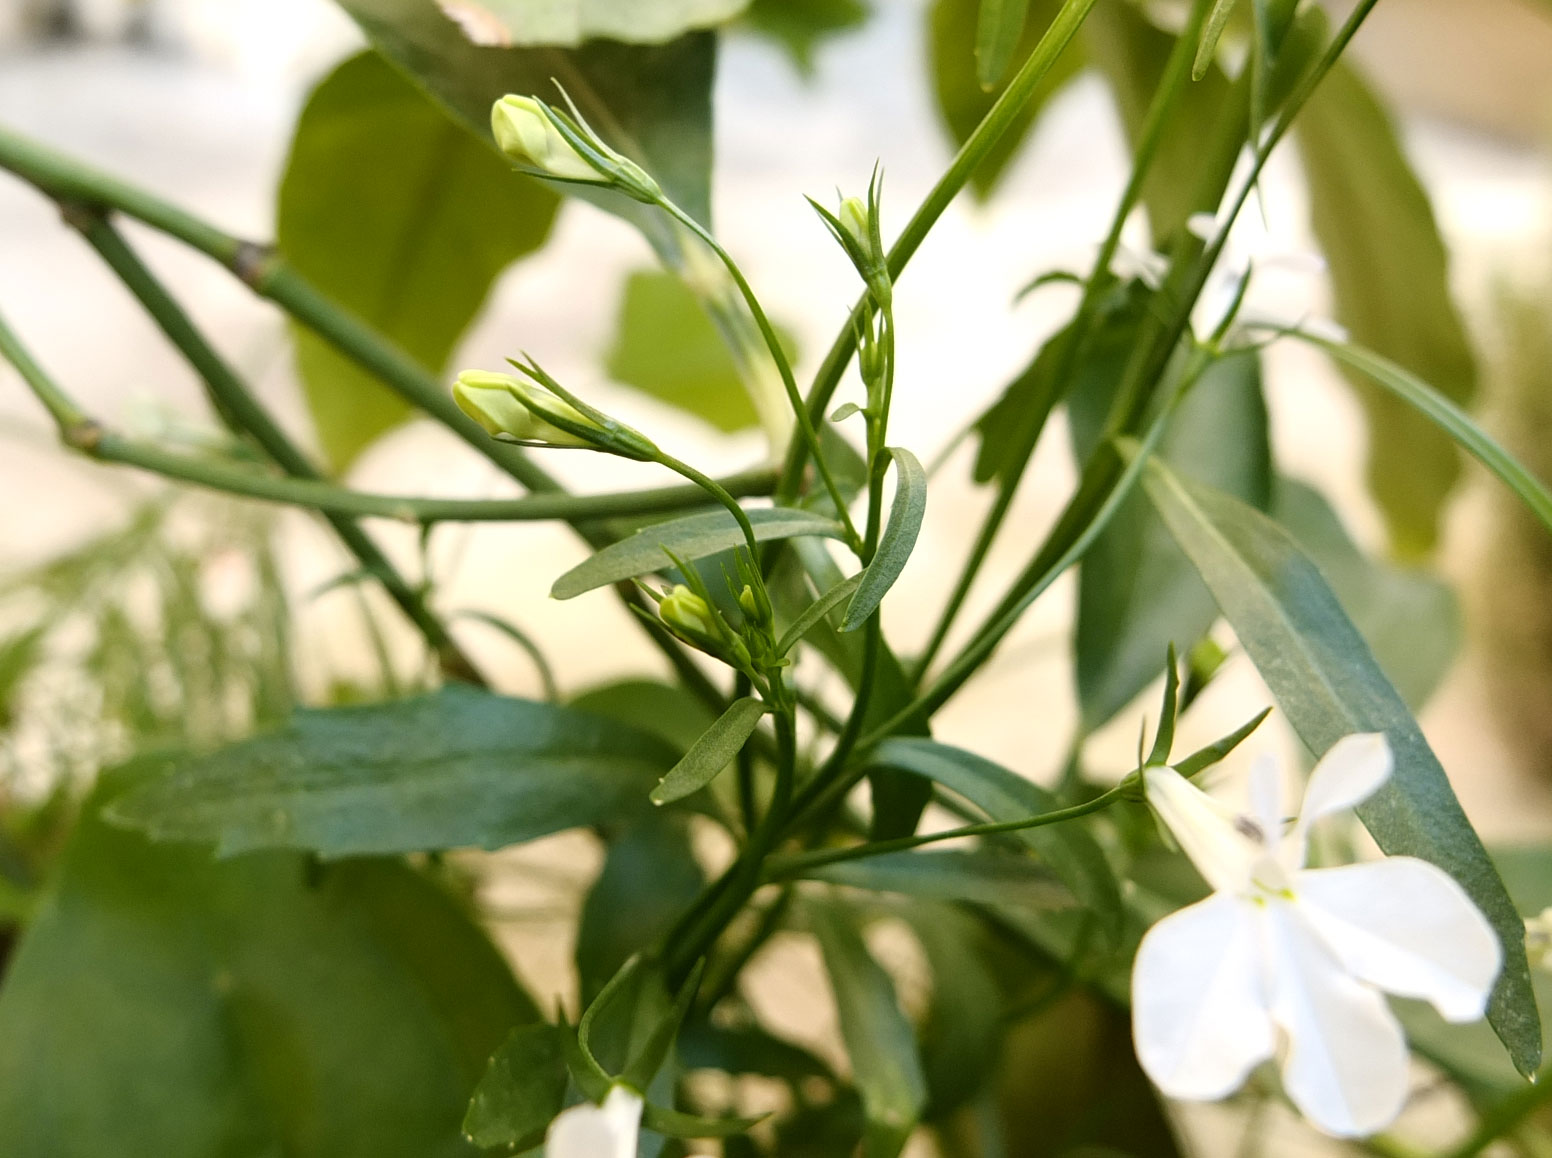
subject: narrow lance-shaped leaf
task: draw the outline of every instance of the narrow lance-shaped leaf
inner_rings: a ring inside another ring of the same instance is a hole
[[[990,90],[1003,79],[1017,51],[1029,12],[1030,0],[981,0],[977,24],[975,54],[977,79],[982,89]]]
[[[1357,732],[1384,732],[1395,755],[1395,772],[1385,785],[1358,808],[1358,814],[1384,852],[1425,858],[1453,875],[1493,925],[1504,945],[1505,963],[1489,1005],[1488,1018],[1522,1073],[1534,1074],[1541,1059],[1541,1031],[1525,953],[1523,923],[1427,741],[1316,568],[1275,522],[1235,499],[1180,478],[1154,458],[1145,468],[1145,490],[1202,576],[1295,730],[1314,753],[1323,753],[1342,737]]]
[[[940,784],[982,809],[995,822],[1019,820],[1058,808],[1054,798],[1046,790],[1007,769],[973,753],[926,739],[895,737],[880,744],[873,756],[874,763],[913,772]],[[1077,822],[1035,827],[1011,834],[1032,849],[1045,861],[1108,932],[1118,934],[1122,910],[1119,888],[1107,860],[1092,836]]]
[[[644,732],[569,708],[504,697],[453,684],[433,694],[367,706],[298,712],[284,727],[204,756],[168,760],[159,774],[112,803],[110,820],[146,831],[158,839],[215,843],[223,856],[260,848],[301,848],[332,856],[470,847],[498,848],[573,827],[619,822],[645,811],[647,793],[676,755],[670,746]]]
[[[551,1121],[563,1108],[568,1077],[561,1029],[545,1022],[516,1028],[491,1059],[487,1071],[476,1088],[463,1123],[464,1133],[479,1147],[505,1146],[520,1150],[538,1145]]]
[[[685,798],[704,787],[723,771],[744,747],[765,712],[765,705],[757,698],[745,697],[735,701],[713,725],[697,739],[686,754],[664,777],[651,793],[653,803],[663,805]]]
[[[740,546],[746,541],[733,515],[723,509],[653,524],[603,549],[558,578],[550,591],[553,598],[565,600],[606,585],[671,568],[668,552],[689,562]],[[805,536],[840,538],[844,532],[838,523],[817,513],[793,508],[754,508],[746,513],[758,542]]]
[[[857,929],[855,913],[837,903],[811,902],[806,908],[810,924],[821,947],[839,1015],[840,1025],[866,1118],[864,1158],[897,1158],[918,1121],[926,1103],[926,1088],[912,1025],[900,1007],[890,977],[869,953]]]
[[[1235,6],[1237,0],[1216,0],[1202,29],[1192,70],[1192,79],[1199,82],[1205,77],[1214,60],[1218,44]]]
[[[827,617],[841,602],[849,600],[859,585],[862,577],[860,573],[837,583],[816,599],[797,617],[775,646],[778,655],[784,655]]]
[[[899,852],[817,866],[802,873],[803,877],[875,891],[898,893],[925,899],[1040,909],[1068,908],[1075,903],[1071,892],[1053,876],[1050,870],[1028,856],[987,849],[968,851],[955,849],[935,852]]]
[[[893,446],[887,449],[895,464],[896,488],[887,525],[884,530],[876,552],[863,575],[857,591],[843,618],[841,631],[850,631],[861,627],[876,610],[903,570],[915,546],[926,510],[928,483],[924,469],[912,452]]]

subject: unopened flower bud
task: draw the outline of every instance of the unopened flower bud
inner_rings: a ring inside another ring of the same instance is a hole
[[[608,184],[611,178],[588,162],[561,133],[543,103],[526,96],[508,95],[497,101],[492,108],[492,128],[498,147],[513,161],[531,166],[543,173],[560,179]]]
[[[837,215],[842,227],[864,254],[870,254],[872,249],[870,227],[867,207],[863,201],[856,197],[847,197],[841,201]]]
[[[757,622],[761,620],[760,606],[753,589],[749,584],[745,584],[738,596],[738,602],[741,609],[748,618]]]
[[[455,401],[461,410],[498,440],[563,447],[596,448],[594,443],[550,421],[551,416],[583,428],[597,426],[574,408],[542,387],[507,374],[471,370],[460,373],[453,390]]]
[[[706,601],[683,584],[675,586],[659,605],[659,613],[664,623],[677,634],[698,644],[714,643],[721,639],[714,613]]]

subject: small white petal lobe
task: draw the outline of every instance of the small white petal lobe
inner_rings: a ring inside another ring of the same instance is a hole
[[[1262,844],[1237,829],[1233,812],[1169,767],[1153,766],[1144,769],[1144,781],[1148,802],[1208,883],[1217,892],[1239,892],[1247,887],[1256,864],[1263,854]]]

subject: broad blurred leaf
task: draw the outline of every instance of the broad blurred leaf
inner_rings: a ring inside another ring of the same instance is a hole
[[[278,198],[277,241],[288,261],[319,288],[393,340],[430,372],[440,375],[458,339],[479,310],[497,273],[545,242],[559,202],[557,195],[534,181],[515,176],[501,158],[446,115],[375,53],[367,52],[344,62],[315,89],[299,119]],[[321,443],[333,465],[342,471],[375,438],[410,417],[410,405],[311,331],[294,327],[298,369]]]
[[[978,78],[978,32],[982,0],[935,0],[930,12],[929,39],[929,64],[938,110],[956,148],[964,144],[1005,89],[1007,80],[985,89]],[[1028,138],[1037,120],[1052,97],[1081,70],[1085,63],[1081,43],[1075,42],[1062,54],[999,143],[987,155],[971,177],[970,188],[980,201],[988,198],[1011,161]],[[1030,54],[1062,6],[1059,0],[984,0],[1011,8],[1027,2],[1027,17],[1012,50],[1004,48],[1004,73],[1017,69]]]
[[[31,672],[42,654],[42,646],[48,633],[48,624],[24,630],[0,641],[0,729],[9,728],[15,717],[13,702],[17,690]]]
[[[1077,689],[1084,726],[1091,731],[1114,716],[1163,671],[1168,645],[1183,653],[1212,626],[1218,615],[1213,598],[1142,494],[1129,497],[1081,563],[1077,629],[1075,639]],[[1207,368],[1175,412],[1156,453],[1184,476],[1204,481],[1259,507],[1266,507],[1271,493],[1271,456],[1258,353],[1248,350],[1227,354]],[[1120,375],[1090,378],[1086,389],[1072,393],[1067,408],[1077,461],[1084,462],[1098,442]]]
[[[745,538],[732,514],[723,509],[653,524],[601,550],[556,579],[550,594],[557,599],[568,599],[606,585],[669,569],[672,565],[666,550],[689,562],[743,545]],[[763,542],[802,536],[841,538],[842,528],[832,520],[807,510],[787,508],[757,508],[746,511],[757,541]]]
[[[491,106],[510,92],[554,100],[559,80],[588,120],[612,146],[643,164],[677,202],[701,222],[710,224],[711,92],[716,43],[714,34],[695,31],[663,45],[632,45],[601,39],[576,48],[478,48],[429,0],[338,0],[380,52],[477,133],[488,139]],[[591,201],[643,228],[658,247],[674,253],[678,246],[656,212],[618,194],[585,186],[569,185],[564,191]]]
[[[570,705],[581,711],[615,720],[660,739],[682,755],[712,723],[716,717],[703,701],[681,686],[644,679],[615,682],[592,688],[572,698]]]
[[[683,1030],[677,1046],[681,1060],[687,1070],[712,1069],[735,1075],[754,1074],[795,1082],[814,1077],[833,1080],[834,1076],[824,1062],[806,1049],[778,1038],[754,1024],[724,1025],[692,1020]]]
[[[631,274],[626,283],[614,345],[608,355],[606,370],[616,380],[701,419],[721,431],[732,432],[757,425],[757,415],[729,349],[691,290],[677,277],[662,272],[640,271]],[[787,353],[795,357],[795,345],[782,334]]]
[[[650,816],[627,829],[610,844],[604,867],[583,905],[577,936],[576,959],[584,1001],[589,1001],[634,953],[653,947],[698,896],[706,881],[691,848],[689,830],[681,816]]]
[[[932,975],[931,993],[926,1021],[920,1033],[920,1050],[930,1098],[927,1115],[935,1123],[984,1091],[1002,1061],[1001,1050],[1006,1025],[1004,996],[996,977],[980,953],[987,936],[984,922],[950,905],[912,905],[902,910],[924,952]]]
[[[469,847],[498,848],[566,829],[625,820],[647,809],[647,793],[675,758],[671,748],[640,731],[568,708],[500,696],[453,684],[434,694],[362,707],[299,711],[284,728],[203,756],[161,761],[158,774],[114,802],[109,814],[114,821],[142,829],[159,839],[216,843],[219,855],[276,847],[304,848],[329,856]]]
[[[603,38],[626,42],[659,43],[691,30],[717,24],[739,14],[750,0],[655,0],[644,4],[637,0],[436,0],[437,6],[458,23],[472,42],[489,47],[536,46],[576,47],[588,40]]]
[[[286,1155],[298,1158],[474,1158],[458,1127],[486,1060],[512,1025],[536,1020],[537,1012],[485,937],[441,889],[397,861],[360,860],[318,868],[297,854],[268,853],[215,863],[206,850],[160,846],[96,820],[97,806],[122,787],[134,771],[108,777],[90,805],[0,991],[0,1132],[8,1158],[208,1158],[213,1155]]]
[[[926,511],[928,484],[926,472],[913,454],[901,447],[885,448],[895,463],[896,487],[887,523],[883,530],[875,555],[863,573],[856,593],[843,615],[840,631],[846,632],[859,628],[872,616],[905,567],[914,549]]]
[[[921,1116],[927,1095],[912,1025],[900,1007],[891,978],[870,955],[860,935],[855,912],[839,903],[814,901],[804,907],[821,948],[839,1016],[841,1032],[852,1064],[854,1082],[861,1097],[866,1121],[863,1158],[897,1158]]]
[[[493,1056],[469,1104],[463,1127],[470,1140],[480,1147],[510,1146],[522,1150],[539,1144],[550,1122],[563,1109],[568,1077],[560,1028],[540,1022],[516,1028]]]
[[[651,793],[653,803],[662,805],[683,799],[706,786],[724,770],[744,747],[765,713],[765,704],[755,697],[744,697],[737,700],[703,733],[698,737],[685,754],[669,771]]]
[[[1395,772],[1382,788],[1357,808],[1360,817],[1384,852],[1423,857],[1453,875],[1492,923],[1504,946],[1505,960],[1487,1015],[1521,1073],[1534,1073],[1541,1059],[1541,1031],[1525,953],[1523,923],[1425,738],[1319,572],[1284,530],[1260,513],[1233,498],[1177,476],[1155,459],[1145,467],[1145,491],[1209,588],[1295,730],[1313,753],[1322,754],[1343,736],[1360,731],[1386,733],[1396,758]]]
[[[1049,792],[1013,772],[971,752],[924,739],[894,737],[880,743],[873,756],[874,763],[911,771],[949,789],[983,810],[992,821],[1022,820],[1058,807]],[[1008,834],[1034,850],[1104,927],[1115,933],[1122,915],[1119,887],[1102,850],[1081,822],[1035,827]]]
[[[1426,193],[1409,164],[1388,113],[1355,70],[1339,63],[1323,81],[1295,124],[1309,189],[1312,226],[1328,261],[1337,319],[1350,331],[1353,340],[1413,372],[1456,403],[1469,403],[1476,390],[1476,368],[1468,340],[1449,291],[1448,258]],[[1439,510],[1460,472],[1459,456],[1450,439],[1403,402],[1366,381],[1354,380],[1370,424],[1369,486],[1386,517],[1396,551],[1411,557],[1431,551],[1437,538]]]
[[[778,43],[787,51],[802,76],[813,76],[815,52],[822,42],[861,27],[869,17],[869,7],[861,0],[752,0],[745,12],[744,26]]]
[[[975,51],[977,79],[982,90],[990,90],[1005,79],[1010,64],[1019,46],[1029,12],[1031,0],[980,0]]]
[[[899,852],[819,866],[803,874],[807,878],[874,891],[898,893],[929,900],[960,901],[1017,907],[1062,908],[1074,904],[1072,894],[1045,867],[1030,858],[987,849],[971,851],[955,850],[928,852]]]
[[[1283,525],[1318,568],[1405,703],[1415,712],[1423,706],[1447,673],[1461,646],[1463,627],[1459,603],[1449,585],[1429,573],[1368,558],[1352,542],[1334,510],[1319,492],[1296,480],[1284,478],[1278,482],[1271,514]]]

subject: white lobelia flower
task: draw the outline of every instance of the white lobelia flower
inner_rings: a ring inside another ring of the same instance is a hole
[[[601,1105],[584,1102],[566,1109],[554,1119],[547,1133],[544,1152],[546,1158],[636,1158],[643,1101],[641,1096],[624,1085],[614,1085]]]
[[[1142,1068],[1166,1096],[1209,1101],[1227,1096],[1285,1040],[1281,1069],[1284,1088],[1297,1108],[1319,1129],[1337,1136],[1363,1136],[1379,1131],[1399,1114],[1407,1092],[1408,1054],[1402,1031],[1380,990],[1430,1001],[1448,1021],[1470,1021],[1481,1017],[1501,963],[1501,946],[1488,923],[1452,877],[1430,863],[1407,856],[1317,870],[1304,867],[1310,826],[1321,818],[1353,807],[1375,792],[1391,772],[1392,755],[1383,735],[1348,735],[1332,747],[1312,772],[1298,817],[1286,824],[1276,763],[1263,758],[1252,772],[1250,813],[1239,815],[1166,766],[1143,771],[1147,800],[1213,889],[1213,896],[1162,919],[1144,936],[1136,957],[1132,985],[1134,1039]]]

